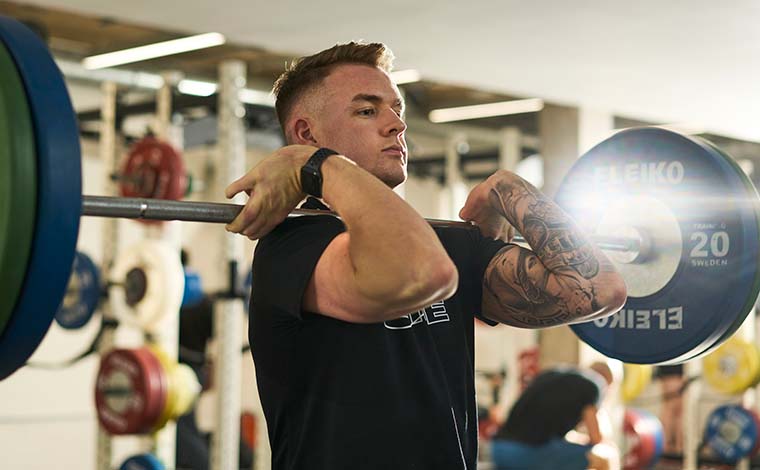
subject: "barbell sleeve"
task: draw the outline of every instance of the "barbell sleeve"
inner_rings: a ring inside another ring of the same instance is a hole
[[[130,198],[99,196],[83,196],[82,205],[82,216],[89,216],[169,221],[173,220],[195,222],[218,223],[229,223],[233,221],[245,206],[226,203],[196,202],[138,198]],[[606,251],[638,252],[641,245],[641,240],[633,238],[595,235],[591,238],[599,248]],[[437,219],[426,219],[431,226],[438,227],[450,227],[466,229],[475,229],[474,225],[466,222]],[[290,213],[288,217],[294,217],[314,215],[338,215],[320,210],[296,209]],[[518,243],[526,243],[525,238],[518,234],[512,241]]]

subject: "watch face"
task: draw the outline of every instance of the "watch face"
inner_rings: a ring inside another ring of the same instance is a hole
[[[302,189],[306,194],[317,197],[321,197],[321,187],[322,185],[320,172],[314,168],[305,167],[302,168],[301,181]]]

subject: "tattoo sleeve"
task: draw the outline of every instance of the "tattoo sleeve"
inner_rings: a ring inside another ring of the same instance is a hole
[[[491,260],[484,277],[483,308],[486,315],[496,320],[519,327],[539,328],[557,325],[579,320],[600,310],[597,278],[601,273],[614,272],[613,266],[578,230],[572,220],[553,202],[531,185],[518,177],[498,181],[489,194],[490,204],[524,236],[533,251],[513,245],[504,248]]]

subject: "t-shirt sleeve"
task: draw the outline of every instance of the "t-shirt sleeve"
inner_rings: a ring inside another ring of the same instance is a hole
[[[480,320],[492,326],[496,325],[499,323],[485,317],[482,313],[482,307],[481,303],[482,295],[482,285],[486,269],[493,258],[499,251],[507,245],[504,241],[483,237],[478,230],[471,230],[474,244],[474,249],[472,255],[473,282],[477,283],[476,292],[480,292],[480,297],[476,299],[477,307],[474,315]]]
[[[345,230],[343,223],[337,218],[328,215],[303,217],[288,219],[259,241],[255,251],[252,269],[253,273],[251,305],[253,311],[257,307],[282,314],[300,320],[303,295],[317,263],[325,249],[337,235]]]

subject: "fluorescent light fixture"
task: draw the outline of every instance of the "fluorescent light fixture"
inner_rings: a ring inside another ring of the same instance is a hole
[[[219,33],[206,33],[198,35],[117,51],[88,57],[82,61],[83,66],[89,70],[105,68],[130,63],[206,48],[217,46],[225,43],[225,37]]]
[[[265,106],[274,107],[275,101],[274,96],[269,92],[257,90],[249,89],[247,88],[240,91],[240,95],[239,96],[241,101],[248,104],[262,105]]]
[[[408,69],[406,70],[402,70],[391,72],[390,76],[394,83],[397,85],[416,82],[421,79],[421,75],[417,70],[413,69]]]
[[[677,123],[661,124],[656,126],[658,127],[689,135],[694,135],[706,133],[707,131],[704,126],[694,123]]]
[[[536,98],[532,99],[516,100],[477,105],[437,109],[431,111],[428,116],[430,121],[434,123],[440,123],[489,117],[534,112],[542,110],[544,106],[543,100]]]
[[[126,86],[144,88],[156,90],[162,87],[165,82],[161,75],[143,72],[138,72],[114,68],[91,71],[84,68],[80,62],[69,61],[56,58],[56,63],[66,78],[73,78],[83,80],[100,82],[109,81]]]
[[[215,93],[218,87],[216,83],[186,79],[182,79],[177,86],[179,92],[190,95],[199,96],[209,96]]]

